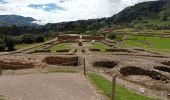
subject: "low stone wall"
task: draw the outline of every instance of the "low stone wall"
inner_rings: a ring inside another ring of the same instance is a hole
[[[34,50],[34,53],[48,53],[52,51],[47,49],[42,49],[40,50]]]
[[[71,50],[69,49],[65,49],[61,50],[56,50],[56,52],[69,52]]]
[[[168,62],[163,62],[161,63],[167,66],[170,66],[170,61],[166,61]]]
[[[94,40],[99,40],[100,41],[105,40],[105,37],[103,36],[82,36],[82,39],[91,41]]]
[[[74,36],[64,35],[62,36],[58,36],[58,41],[69,40],[74,40],[72,41],[77,40],[81,37],[77,36]]]
[[[100,51],[100,49],[88,49],[91,51]]]
[[[101,42],[110,47],[114,46],[113,45],[112,43],[109,43],[105,41],[101,41]]]
[[[57,65],[72,66],[78,66],[79,64],[79,62],[78,57],[66,57],[54,56],[50,56],[52,57],[47,57],[42,61],[45,62],[48,64]]]
[[[128,66],[129,67],[122,68],[121,67],[120,72],[123,76],[136,75],[143,75],[148,76],[153,79],[158,80],[164,81],[168,82],[169,80],[169,78],[164,75],[161,74],[161,73],[154,71],[153,71],[142,69],[138,67]]]
[[[3,69],[9,69],[13,70],[22,69],[33,68],[34,67],[33,63],[22,61],[17,61],[19,62],[15,61],[7,61],[9,62],[5,61],[0,61],[0,67]]]
[[[170,68],[163,66],[155,66],[154,68],[158,70],[170,73]]]
[[[77,49],[73,49],[75,48],[71,49],[68,53],[69,54],[73,54],[77,52]]]
[[[99,62],[95,62],[94,61],[93,66],[99,67],[112,68],[116,66],[117,66],[118,62],[112,61],[97,61]]]
[[[134,53],[134,52],[127,49],[117,49],[111,48],[113,49],[106,49],[107,52],[125,52],[130,53]]]
[[[84,53],[90,54],[91,53],[89,49],[86,48],[81,51]]]

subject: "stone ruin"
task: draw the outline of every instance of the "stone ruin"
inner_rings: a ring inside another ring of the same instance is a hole
[[[152,71],[148,70],[142,69],[138,67],[128,66],[129,67],[122,68],[120,69],[120,73],[124,76],[137,75],[141,75],[148,76],[153,79],[157,80],[166,81],[164,82],[168,83],[169,79],[167,76],[163,75],[160,73],[156,71],[150,70]]]
[[[94,40],[101,41],[105,40],[105,37],[103,36],[82,36],[82,39],[86,41],[90,41]]]
[[[170,66],[170,61],[166,61],[168,62],[163,62],[161,63],[167,66]]]
[[[163,66],[155,66],[154,68],[158,70],[170,73],[170,68]]]
[[[106,49],[106,51],[111,52],[124,52],[131,53],[135,53],[133,51],[126,49],[120,49],[116,48],[112,48],[110,49]]]
[[[93,66],[99,67],[110,68],[115,68],[113,67],[117,66],[118,62],[112,61],[97,61],[99,62],[95,62],[94,61]]]
[[[77,36],[65,35],[60,35],[62,36],[58,36],[58,41],[69,40],[67,41],[72,41],[73,40],[74,41],[79,39],[81,37]]]
[[[31,68],[35,67],[33,63],[25,61],[0,61],[0,66],[2,69],[9,70],[9,69],[12,70],[24,69]]]
[[[80,64],[79,60],[77,56],[75,57],[67,57],[53,56],[49,56],[51,57],[47,57],[42,61],[48,64],[57,65],[70,66],[78,66]]]

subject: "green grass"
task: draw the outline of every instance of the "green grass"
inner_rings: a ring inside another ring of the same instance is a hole
[[[170,43],[169,45],[170,41],[170,38],[164,38],[156,37],[152,37],[144,36],[146,37],[142,36],[130,36],[129,38],[133,39],[131,40],[126,40],[126,42],[125,43],[132,46],[140,47],[149,49],[157,51],[163,52],[167,53],[165,52],[170,52]],[[144,41],[151,44],[152,45],[147,45],[144,43],[143,43],[139,41]]]
[[[78,70],[77,69],[69,68],[50,68],[47,70],[48,71],[44,73],[78,73]]]
[[[101,42],[95,42],[90,44],[94,45],[90,48],[100,49],[102,51],[106,51],[107,47],[108,48],[110,47]]]
[[[20,44],[15,46],[15,49],[18,49],[16,50],[20,49],[27,48],[31,47],[35,45],[42,44],[40,43],[35,43],[31,44]]]
[[[0,100],[5,100],[3,96],[0,96]]]
[[[97,88],[102,91],[103,95],[107,96],[107,97],[111,98],[112,89],[112,85],[111,81],[110,81],[103,77],[95,73],[89,73],[88,75],[89,79],[93,82],[91,83],[94,83]],[[126,88],[125,88],[118,84],[116,84],[116,89],[115,100],[157,100],[149,97],[148,97],[138,94],[133,91],[131,91]]]
[[[70,43],[62,43],[55,45],[50,48],[51,52],[56,52],[56,50],[59,50],[70,49],[70,46],[68,46],[72,44]]]

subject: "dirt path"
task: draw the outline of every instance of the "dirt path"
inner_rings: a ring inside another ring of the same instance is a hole
[[[97,96],[90,87],[90,86],[82,75],[78,73],[72,74],[74,73],[68,74],[70,73],[57,73],[55,74],[37,74],[23,75],[5,76],[1,76],[0,79],[0,95],[2,95],[6,97],[5,99],[10,100],[99,100]]]

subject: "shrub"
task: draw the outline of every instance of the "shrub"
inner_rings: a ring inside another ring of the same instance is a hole
[[[25,34],[27,35],[22,36],[22,41],[27,44],[31,44],[37,41],[36,40],[36,39],[34,35],[30,34]]]
[[[107,37],[111,39],[112,39],[112,40],[116,38],[116,35],[112,34],[111,34]]]
[[[37,37],[36,35],[36,42],[40,43],[38,42],[44,42],[45,41],[43,36],[42,35],[38,35]]]
[[[4,42],[6,46],[8,49],[6,50],[11,51],[16,50],[14,49],[15,45],[15,39],[9,36],[7,37],[5,37]]]

